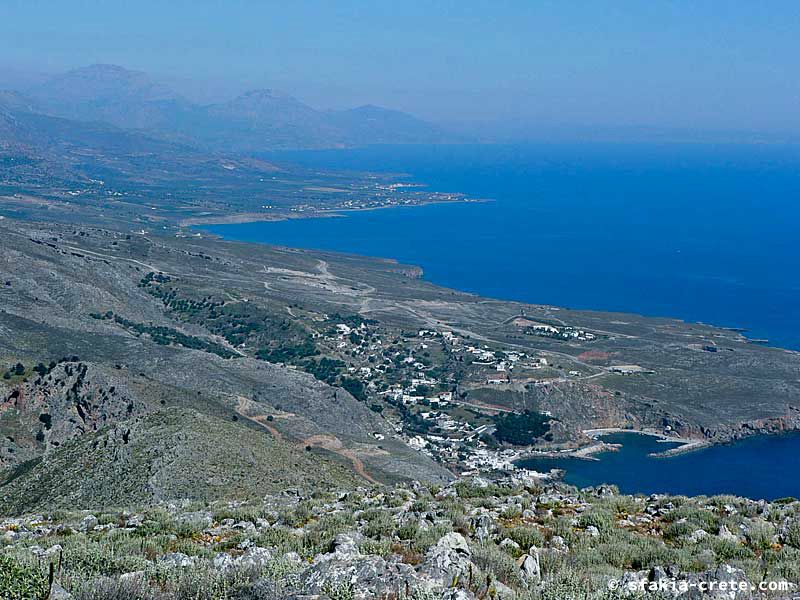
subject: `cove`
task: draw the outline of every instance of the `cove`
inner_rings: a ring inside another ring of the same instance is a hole
[[[631,433],[617,433],[601,436],[604,442],[623,444],[617,452],[604,452],[594,456],[599,460],[589,460],[577,458],[533,458],[519,461],[518,466],[542,472],[556,468],[565,470],[564,481],[579,487],[593,486],[605,483],[617,485],[622,493],[635,494],[665,493],[688,496],[729,494],[758,499],[772,500],[785,497],[800,497],[800,479],[797,475],[800,464],[800,433],[755,436],[724,445],[719,445],[664,458],[650,457],[650,453],[661,452],[677,445],[660,442],[653,436]]]

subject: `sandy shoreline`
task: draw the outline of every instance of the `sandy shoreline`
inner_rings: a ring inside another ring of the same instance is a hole
[[[193,227],[207,225],[220,225],[284,221],[294,219],[343,217],[345,215],[336,214],[341,211],[324,211],[311,214],[301,213],[236,213],[229,215],[219,215],[204,217],[192,217],[181,220],[178,224],[182,227]]]

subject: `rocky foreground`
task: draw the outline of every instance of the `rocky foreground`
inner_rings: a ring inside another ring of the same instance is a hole
[[[306,498],[294,489],[256,503],[197,504],[178,502],[140,510],[110,510],[15,517],[0,520],[0,594],[1,598],[148,599],[435,599],[582,599],[632,597],[685,598],[797,598],[800,575],[800,502],[790,499],[768,502],[729,497],[624,496],[607,487],[583,490],[516,476],[498,480],[462,479],[442,487],[416,484],[332,492],[320,491]]]

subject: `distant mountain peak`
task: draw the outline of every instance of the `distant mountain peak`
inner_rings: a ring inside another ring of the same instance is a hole
[[[133,99],[139,101],[176,100],[180,96],[167,86],[153,81],[145,72],[131,70],[114,64],[94,64],[75,69],[51,79],[34,90],[36,96],[48,99],[54,96],[61,100],[99,101],[119,99]]]
[[[417,121],[418,119],[413,116],[398,110],[388,108],[373,104],[365,104],[342,112],[370,117],[397,118],[403,118]]]
[[[292,96],[284,92],[267,88],[260,88],[247,91],[231,100],[211,107],[214,111],[230,112],[245,111],[252,112],[282,110],[300,111],[304,113],[312,113],[314,109]]]
[[[436,127],[405,113],[371,104],[347,110],[318,110],[287,93],[273,88],[251,89],[228,101],[201,106],[179,95],[169,87],[154,80],[146,73],[114,64],[96,63],[54,77],[28,90],[33,102],[0,98],[0,107],[7,113],[30,106],[33,111],[76,121],[111,124],[124,129],[145,131],[158,138],[218,150],[250,153],[277,148],[314,148],[381,143],[435,143],[449,137]]]
[[[119,65],[98,63],[74,69],[53,78],[48,83],[54,82],[76,80],[104,81],[111,82],[126,82],[135,83],[139,85],[152,83],[148,75],[141,71],[130,70]]]
[[[143,72],[131,70],[118,65],[107,63],[96,63],[94,64],[77,68],[70,71],[67,73],[89,73],[112,74],[120,75],[135,74],[145,75]]]
[[[230,118],[251,120],[255,123],[262,123],[273,120],[279,115],[281,119],[286,119],[299,126],[308,123],[317,122],[320,118],[320,114],[311,107],[297,99],[285,93],[273,89],[263,88],[248,91],[227,102],[210,106],[207,110],[216,115],[223,115]]]
[[[297,100],[287,93],[282,91],[269,88],[259,88],[251,90],[245,92],[238,97],[243,98],[259,98],[282,99],[286,99]]]

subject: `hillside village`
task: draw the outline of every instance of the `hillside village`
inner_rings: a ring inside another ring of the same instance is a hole
[[[500,444],[493,436],[495,432],[494,415],[515,409],[467,402],[465,390],[486,388],[524,390],[529,386],[546,386],[557,380],[580,378],[582,371],[557,369],[544,354],[534,355],[518,350],[478,344],[450,330],[423,329],[387,340],[375,322],[358,320],[357,324],[340,322],[317,337],[318,341],[329,345],[344,358],[352,360],[354,365],[346,368],[349,376],[359,381],[365,397],[378,399],[383,403],[372,405],[395,422],[395,430],[408,444],[455,471],[468,473],[490,470],[515,470],[514,461],[524,455],[527,450]],[[594,340],[594,335],[585,331],[575,332],[583,340]],[[571,335],[572,329],[552,330]],[[532,438],[530,447],[537,442]]]

